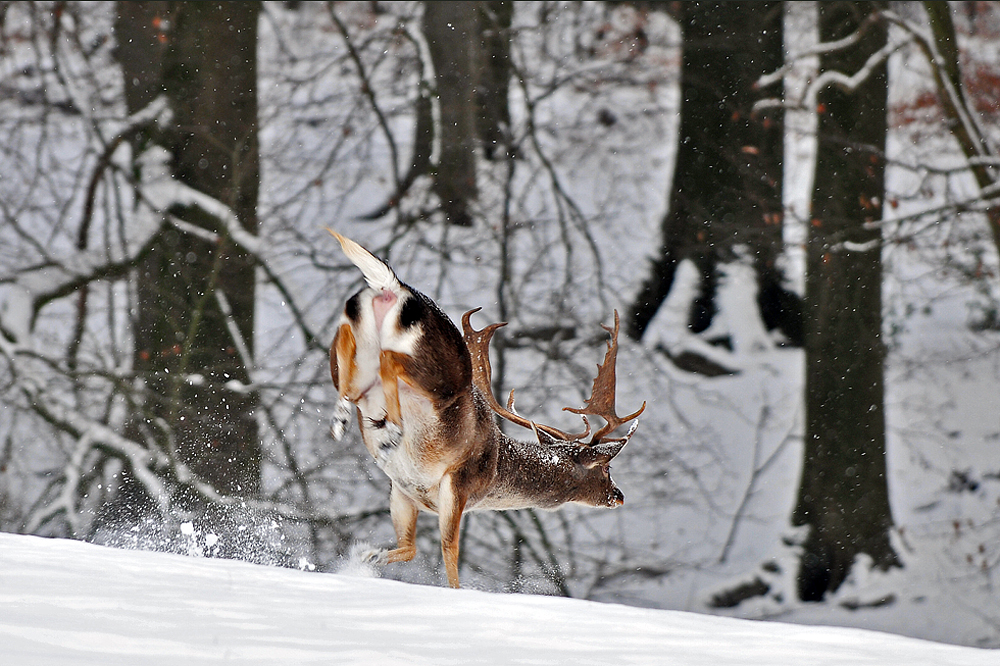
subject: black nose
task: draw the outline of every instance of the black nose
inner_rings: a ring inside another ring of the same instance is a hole
[[[624,502],[624,496],[621,490],[616,487],[613,491],[611,495],[611,506],[614,507],[621,506]]]

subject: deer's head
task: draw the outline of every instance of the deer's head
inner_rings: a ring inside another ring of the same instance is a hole
[[[604,362],[599,365],[591,396],[583,408],[563,408],[582,416],[585,428],[581,433],[568,433],[550,426],[536,423],[518,414],[515,409],[513,390],[509,395],[506,407],[500,405],[492,393],[489,354],[489,344],[495,331],[506,323],[494,323],[478,331],[471,326],[470,318],[479,308],[464,313],[462,320],[465,341],[471,356],[473,372],[473,383],[484,396],[493,411],[508,421],[532,430],[542,448],[555,456],[564,473],[558,482],[566,484],[564,500],[592,506],[617,507],[624,503],[624,495],[610,477],[610,462],[627,443],[638,425],[637,417],[645,410],[645,403],[635,412],[622,418],[616,414],[615,397],[619,318],[616,310],[613,328],[603,327],[610,335]],[[591,428],[587,415],[600,417],[605,423],[595,433]],[[624,437],[612,438],[611,434],[622,425],[629,422],[633,422]]]

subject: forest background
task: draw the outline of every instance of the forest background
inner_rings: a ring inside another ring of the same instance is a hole
[[[369,460],[356,434],[336,445],[327,432],[333,396],[325,352],[342,304],[360,282],[324,229],[331,226],[386,257],[404,279],[437,300],[454,319],[473,306],[508,326],[495,340],[493,369],[497,395],[516,388],[520,411],[538,421],[572,427],[561,407],[580,405],[604,348],[600,325],[622,313],[619,404],[649,403],[639,431],[614,469],[627,504],[613,513],[582,509],[471,514],[463,534],[463,580],[487,590],[555,594],[643,605],[871,627],[953,642],[1000,646],[1000,610],[993,599],[1000,545],[1000,210],[996,206],[1000,25],[997,3],[351,2],[337,3],[3,2],[0,19],[0,530],[329,571],[361,540],[389,544],[388,482]],[[438,583],[441,569],[432,521],[420,524],[420,559],[384,572],[405,581]]]

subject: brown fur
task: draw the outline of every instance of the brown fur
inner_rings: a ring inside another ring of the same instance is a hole
[[[330,355],[331,371],[335,386],[346,396],[350,399],[357,399],[357,389],[354,385],[354,378],[358,370],[354,363],[356,344],[352,329],[349,325],[345,324],[339,328],[332,347],[332,351]]]

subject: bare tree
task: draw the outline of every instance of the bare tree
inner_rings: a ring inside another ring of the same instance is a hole
[[[254,362],[255,258],[231,239],[223,224],[204,208],[192,205],[175,207],[170,213],[181,221],[213,233],[211,240],[188,233],[168,233],[137,265],[134,368],[145,385],[146,403],[142,419],[133,423],[137,433],[160,421],[161,448],[169,451],[220,494],[254,498],[260,492],[261,454],[250,375]],[[259,3],[119,3],[116,30],[129,113],[136,113],[157,95],[166,95],[173,122],[155,135],[145,133],[132,140],[141,180],[143,151],[151,145],[165,145],[171,153],[171,170],[179,181],[231,208],[242,230],[251,235],[257,231],[256,208],[259,177],[257,138],[256,55]],[[103,521],[117,521],[119,513],[143,515],[150,501],[139,484],[123,473],[121,497],[103,510]]]
[[[966,93],[960,63],[956,32],[948,3],[943,1],[928,1],[922,3],[927,15],[931,32],[930,38],[910,23],[891,14],[893,20],[911,35],[930,63],[938,93],[938,98],[949,128],[969,163],[969,167],[980,189],[982,198],[988,202],[985,211],[988,225],[996,250],[1000,255],[1000,206],[996,202],[1000,189],[997,166],[1000,161],[1000,151],[981,126],[977,114]]]
[[[414,109],[416,118],[409,168],[395,179],[394,191],[383,205],[363,215],[363,219],[378,219],[397,207],[419,177],[430,176],[433,190],[447,221],[458,226],[471,226],[472,220],[469,207],[477,198],[477,156],[479,152],[488,159],[503,157],[510,142],[509,84],[511,75],[510,42],[513,4],[505,0],[487,2],[424,2],[420,31],[410,29],[408,33],[417,46],[421,69]],[[346,27],[331,8],[331,15],[344,36],[349,39]],[[363,68],[356,51],[352,48],[356,66]]]
[[[680,141],[667,212],[661,223],[662,247],[636,299],[628,325],[629,335],[639,339],[670,292],[679,263],[688,258],[697,265],[702,281],[699,295],[690,306],[689,326],[695,333],[708,329],[716,312],[717,263],[735,260],[734,247],[747,248],[759,282],[757,306],[768,328],[780,328],[792,342],[801,343],[801,314],[797,296],[788,291],[776,261],[782,250],[782,183],[783,115],[773,110],[755,111],[754,104],[764,95],[774,95],[775,89],[760,90],[758,80],[782,66],[782,3],[688,2],[679,4],[676,13],[683,32],[681,75]],[[780,78],[771,86],[780,88]]]
[[[884,193],[887,75],[883,59],[853,89],[831,86],[818,91],[819,143],[807,254],[805,329],[806,374],[804,460],[793,524],[808,527],[798,577],[798,593],[803,600],[818,601],[841,585],[859,554],[869,554],[875,566],[884,569],[899,563],[888,537],[893,523],[889,502],[885,455],[884,368],[886,349],[882,337],[881,229],[870,224],[881,219]],[[878,2],[832,2],[819,5],[820,39],[827,44],[850,37],[864,26],[865,34],[851,47],[821,54],[821,71],[857,73],[886,46],[887,27],[877,19]]]

